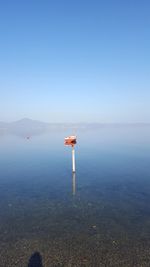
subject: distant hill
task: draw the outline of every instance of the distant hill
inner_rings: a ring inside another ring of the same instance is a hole
[[[8,124],[9,128],[31,128],[29,129],[34,128],[44,128],[48,126],[50,124],[43,122],[39,121],[26,118],[24,118],[22,119]]]
[[[42,133],[46,131],[57,130],[72,129],[79,129],[84,130],[89,129],[94,130],[92,129],[97,129],[105,127],[133,127],[146,126],[150,126],[150,124],[142,123],[137,123],[133,124],[127,123],[129,124],[113,123],[65,123],[47,123],[36,120],[28,119],[29,118],[24,118],[22,119],[14,122],[8,123],[4,122],[0,122],[0,131],[4,133],[11,133],[19,135],[33,135]]]
[[[1,122],[0,123],[0,129],[4,129],[8,128],[9,123]]]
[[[26,118],[13,122],[10,123],[0,122],[0,130],[6,133],[11,133],[19,135],[37,134],[44,131],[48,128],[49,124],[42,122],[34,120],[28,119],[29,118]]]
[[[0,122],[0,131],[4,133],[10,133],[23,136],[30,135],[37,135],[47,131],[57,130],[63,130],[67,128],[73,129],[76,128],[80,128],[84,127],[84,125],[69,123],[49,123],[43,122],[36,120],[29,119],[27,118],[23,118],[23,119],[13,122],[10,123]]]

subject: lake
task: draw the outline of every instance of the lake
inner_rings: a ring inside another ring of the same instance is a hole
[[[35,134],[29,138],[23,135],[12,135],[0,134],[0,267],[54,267],[58,266],[73,267],[77,266],[106,267],[150,266],[150,136],[150,126],[119,126],[110,126],[97,129],[75,129],[71,131],[66,129],[58,131],[54,130],[40,134]],[[75,149],[76,157],[76,174],[72,175],[71,156],[71,148],[64,146],[64,137],[71,134],[77,134],[77,144]]]

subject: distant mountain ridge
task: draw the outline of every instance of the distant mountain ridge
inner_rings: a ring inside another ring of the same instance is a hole
[[[12,134],[24,136],[41,134],[42,133],[48,131],[57,130],[63,130],[68,128],[69,129],[80,128],[84,127],[83,125],[70,123],[48,123],[36,120],[29,119],[27,118],[23,118],[23,119],[16,121],[8,123],[2,122],[0,122],[0,132],[5,133],[10,133]]]
[[[27,118],[23,118],[23,119],[13,122],[9,123],[9,126],[12,127],[45,127],[45,126],[50,124],[36,120],[29,119]]]
[[[92,128],[107,127],[114,126],[112,127],[129,126],[150,126],[150,123],[48,123],[36,120],[34,120],[27,118],[23,118],[23,119],[16,121],[8,123],[9,122],[0,122],[0,128],[1,130],[14,131],[20,131],[27,130],[25,131],[38,130],[46,130],[54,128],[80,128]]]
[[[4,122],[0,122],[0,128],[4,128],[8,127],[9,123]]]

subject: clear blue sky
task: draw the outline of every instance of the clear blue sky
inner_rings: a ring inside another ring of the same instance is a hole
[[[127,122],[150,122],[150,0],[144,0],[42,0],[0,0],[0,121],[11,121],[26,117],[51,122]]]

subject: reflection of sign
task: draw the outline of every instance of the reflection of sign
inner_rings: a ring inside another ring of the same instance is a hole
[[[70,137],[66,137],[65,140],[64,144],[66,145],[70,145],[74,146],[76,143],[76,136],[68,136]]]

